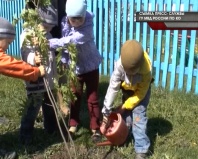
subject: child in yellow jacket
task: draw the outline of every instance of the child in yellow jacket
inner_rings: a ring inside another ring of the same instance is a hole
[[[113,102],[117,94],[120,89],[122,90],[122,106],[120,107],[118,112],[120,112],[125,120],[128,126],[132,126],[131,134],[133,135],[134,139],[134,146],[136,154],[136,159],[142,159],[146,158],[150,144],[150,140],[146,134],[147,122],[146,110],[149,103],[150,95],[150,86],[152,79],[151,68],[152,70],[151,62],[150,62],[148,54],[144,52],[141,44],[135,40],[127,40],[123,45],[121,49],[121,55],[119,59],[116,63],[114,71],[111,77],[110,82],[104,101],[104,105],[102,110],[103,116],[103,126],[102,134],[106,129],[109,115],[112,111],[113,106]]]

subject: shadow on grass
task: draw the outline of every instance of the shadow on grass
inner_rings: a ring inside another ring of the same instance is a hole
[[[153,152],[154,154],[154,149],[157,136],[165,136],[169,133],[170,133],[172,129],[172,125],[169,121],[165,119],[160,117],[155,117],[157,118],[150,118],[148,119],[147,128],[148,131],[147,132],[149,138],[151,143],[149,150],[150,151],[149,156],[152,156]],[[128,137],[125,143],[124,144],[127,148],[131,142],[132,139],[134,141],[133,135],[132,137],[130,132],[128,136]],[[130,131],[131,133],[131,128]]]
[[[170,121],[169,123],[169,121],[165,119],[160,117],[155,117],[157,118],[150,118],[148,121],[148,135],[150,139],[151,143],[150,149],[151,153],[154,153],[154,148],[157,135],[158,136],[164,136],[168,134],[172,129],[172,125]]]
[[[19,130],[17,129],[14,130],[16,131],[9,131],[4,134],[0,135],[0,149],[3,149],[9,152],[10,151],[16,151],[18,156],[29,156],[29,157],[33,155],[34,156],[37,154],[45,154],[46,149],[53,145],[60,144],[58,143],[63,143],[63,140],[59,132],[59,131],[52,134],[48,134],[43,128],[34,128],[34,133],[32,142],[28,145],[24,145],[20,143],[19,138]],[[67,132],[63,130],[66,140],[67,140]]]

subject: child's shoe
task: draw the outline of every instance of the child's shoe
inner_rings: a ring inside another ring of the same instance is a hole
[[[0,149],[0,158],[7,159],[16,159],[17,155],[15,151],[10,152],[6,152],[5,150]]]
[[[74,136],[77,131],[77,126],[72,126],[69,128],[69,132],[72,138],[74,138]]]
[[[92,138],[93,142],[97,142],[101,141],[101,137],[102,139],[101,134],[99,130],[92,130],[93,136],[92,134]]]
[[[75,134],[77,130],[77,126],[72,126],[69,128],[69,132]]]
[[[136,153],[135,158],[136,159],[146,159],[147,157],[147,153]]]

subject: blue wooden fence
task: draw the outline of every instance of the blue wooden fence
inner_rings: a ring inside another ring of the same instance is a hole
[[[142,42],[143,47],[148,52],[153,64],[153,74],[155,78],[155,85],[158,86],[169,87],[170,90],[176,89],[183,90],[185,86],[186,93],[192,91],[198,94],[198,85],[197,54],[196,30],[188,31],[184,30],[180,31],[177,30],[173,31],[155,31],[149,28],[146,22],[142,23],[133,21],[135,12],[138,11],[198,11],[198,0],[88,0],[88,9],[93,12],[96,16],[94,23],[95,25],[94,31],[98,48],[103,57],[103,62],[100,68],[101,74],[108,75],[112,73],[115,61],[119,58],[121,45],[128,39],[135,39]],[[186,39],[188,34],[191,39]],[[186,42],[190,40],[190,44]]]
[[[144,48],[148,52],[153,64],[153,75],[155,78],[155,86],[169,87],[170,90],[177,89],[181,90],[185,89],[186,93],[191,91],[198,94],[198,61],[197,57],[198,49],[198,42],[196,38],[197,33],[195,30],[189,31],[184,30],[180,31],[176,30],[172,31],[155,31],[149,28],[146,22],[142,23],[138,22],[134,22],[134,15],[136,11],[198,11],[198,0],[87,0],[88,6],[88,10],[93,12],[95,14],[94,25],[94,33],[97,46],[103,58],[103,62],[100,66],[100,73],[103,75],[111,75],[114,67],[114,63],[119,57],[121,45],[128,39],[135,39],[141,41]],[[11,22],[13,15],[18,17],[24,5],[24,0],[19,2],[18,0],[10,1],[0,0],[0,16],[8,18]],[[8,52],[12,55],[19,56],[19,35],[21,32],[21,24],[19,23],[16,28],[17,34],[16,40],[9,48]]]
[[[7,0],[0,0],[0,17],[4,17],[8,19],[11,23],[13,21],[13,17],[19,17],[21,12],[25,5],[25,0],[11,0],[13,1]],[[7,53],[8,53],[13,56],[20,56],[20,41],[19,36],[20,38],[20,34],[22,31],[22,24],[20,21],[16,26],[16,31],[17,35],[14,41],[9,47],[8,51],[7,49]]]

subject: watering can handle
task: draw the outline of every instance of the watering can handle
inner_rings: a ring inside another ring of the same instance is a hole
[[[112,122],[110,118],[104,115],[103,118],[102,123],[100,127],[100,130],[103,135],[105,134],[108,128],[111,124]]]
[[[100,127],[100,130],[103,135],[106,134],[107,128],[105,123],[103,121]]]

